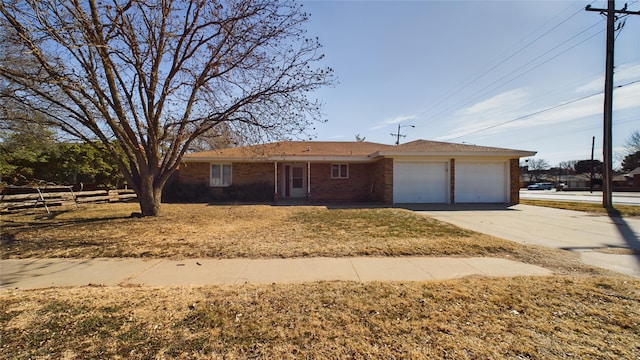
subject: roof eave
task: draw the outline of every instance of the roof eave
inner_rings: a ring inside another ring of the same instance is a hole
[[[417,151],[408,152],[396,151],[384,151],[375,153],[369,156],[372,157],[386,157],[409,156],[417,156],[462,157],[519,157],[517,158],[534,156],[537,152],[531,151],[492,151],[486,152],[482,151],[464,152],[465,151],[450,152],[442,151],[444,152],[430,151],[425,152]]]
[[[258,157],[184,157],[182,161],[185,162],[276,162],[274,161],[283,162],[347,162],[352,163],[359,162],[364,163],[373,161],[372,158],[365,156],[297,156],[293,155],[291,156],[280,156]]]

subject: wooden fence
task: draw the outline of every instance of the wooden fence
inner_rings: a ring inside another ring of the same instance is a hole
[[[88,203],[113,202],[126,201],[137,198],[133,190],[128,189],[112,190],[102,190],[74,192],[71,187],[59,187],[40,189],[41,188],[25,189],[20,189],[22,193],[18,194],[0,195],[0,211],[4,212],[32,208],[42,207],[49,213],[49,208],[57,206],[74,206],[77,208],[79,204]]]

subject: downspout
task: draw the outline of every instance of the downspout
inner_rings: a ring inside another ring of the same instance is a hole
[[[310,173],[310,162],[307,162],[307,200],[310,200],[310,188],[311,190],[310,182],[311,178]]]
[[[274,161],[274,201],[278,201],[279,200],[278,187],[278,180],[277,161]]]
[[[456,203],[455,196],[456,191],[455,190],[455,172],[456,168],[455,163],[455,159],[451,157],[449,167],[449,172],[450,194],[450,204],[454,204]]]

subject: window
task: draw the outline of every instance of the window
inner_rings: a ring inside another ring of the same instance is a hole
[[[298,189],[302,189],[303,187],[304,175],[304,171],[302,167],[292,167],[292,188]]]
[[[344,179],[348,178],[348,165],[346,164],[335,164],[331,166],[331,178],[340,178]]]
[[[215,187],[222,187],[231,185],[232,172],[232,168],[231,164],[212,164],[211,167],[210,186]]]

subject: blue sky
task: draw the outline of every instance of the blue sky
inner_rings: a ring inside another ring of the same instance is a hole
[[[406,136],[401,142],[423,139],[538,151],[538,157],[556,167],[560,161],[590,158],[592,136],[595,136],[596,158],[602,159],[602,118],[605,54],[605,18],[598,13],[583,10],[587,4],[606,9],[606,1],[303,1],[304,9],[311,14],[307,35],[319,37],[326,57],[322,64],[334,68],[338,81],[337,85],[319,90],[313,95],[324,103],[323,111],[328,122],[317,126],[317,140],[353,141],[357,133],[368,141],[394,144],[398,125]],[[640,16],[630,15],[616,40],[616,66],[615,85],[630,84],[615,90],[614,94],[613,141],[614,153],[619,153],[631,131],[640,130]],[[629,1],[629,10],[640,11],[640,1]],[[622,1],[617,1],[617,9],[624,5]]]

